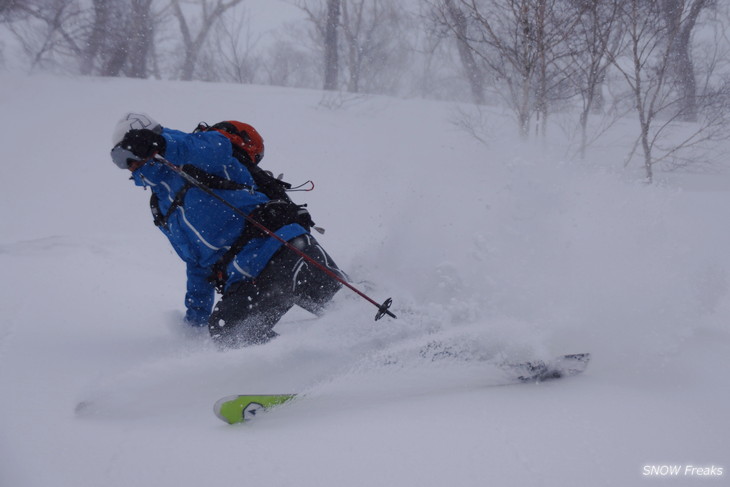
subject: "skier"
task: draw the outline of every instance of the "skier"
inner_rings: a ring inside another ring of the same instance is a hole
[[[154,159],[159,154],[293,246],[344,279],[344,275],[308,230],[314,225],[305,207],[294,204],[283,191],[287,185],[257,167],[264,154],[263,138],[250,125],[232,121],[209,126],[202,124],[192,134],[163,127],[145,113],[128,113],[118,122],[113,135],[112,161],[120,168],[129,170],[136,185],[151,188],[151,207],[155,222],[187,266],[186,322],[194,326],[208,326],[212,339],[226,348],[265,343],[279,335],[272,329],[285,313],[295,304],[319,316],[342,285],[274,238],[267,235],[216,199],[189,183],[182,176]],[[213,309],[216,287],[223,294]]]

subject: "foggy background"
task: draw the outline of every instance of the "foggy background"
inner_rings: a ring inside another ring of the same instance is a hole
[[[727,34],[730,4],[710,0],[422,0],[3,0],[0,4],[0,70],[167,80],[193,80],[320,89],[333,94],[322,102],[335,107],[369,94],[465,102],[473,109],[463,109],[452,122],[485,143],[490,137],[484,106],[508,111],[522,140],[545,140],[556,134],[569,137],[564,157],[582,159],[590,149],[607,143],[604,137],[618,120],[632,120],[635,130],[620,156],[622,165],[641,168],[641,177],[653,182],[656,170],[716,168],[723,158],[715,143],[728,135],[730,41]]]

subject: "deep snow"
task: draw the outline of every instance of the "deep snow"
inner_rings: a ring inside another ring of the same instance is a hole
[[[565,161],[562,140],[528,147],[515,141],[509,116],[493,108],[488,118],[490,146],[482,145],[455,127],[456,108],[448,103],[338,96],[321,105],[321,92],[267,87],[124,80],[5,76],[1,80],[0,275],[0,486],[191,486],[212,485],[337,486],[478,486],[719,485],[730,475],[730,381],[728,377],[730,298],[730,193],[723,167],[714,175],[667,175],[651,188],[632,181],[633,173],[620,168],[631,141],[632,121],[627,121],[583,163]],[[294,195],[328,231],[319,239],[354,280],[380,301],[392,295],[399,320],[372,321],[376,309],[347,291],[340,292],[329,315],[319,319],[294,311],[277,327],[282,337],[264,346],[220,353],[200,334],[181,325],[184,268],[150,220],[146,194],[108,160],[112,126],[127,110],[144,110],[171,128],[191,129],[200,121],[240,118],[255,125],[267,139],[265,166],[293,182],[316,181],[315,192]],[[592,351],[592,366],[580,377],[539,385],[505,386],[496,361]],[[231,393],[302,392],[305,396],[250,424],[230,427],[217,420],[210,409],[217,398]],[[721,466],[722,477],[650,478],[642,474],[645,465]],[[421,351],[440,343],[460,351],[460,357],[437,360]],[[79,415],[74,410],[82,400],[90,404]]]

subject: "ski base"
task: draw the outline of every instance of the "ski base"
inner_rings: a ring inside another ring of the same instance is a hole
[[[214,406],[214,412],[218,418],[229,424],[235,424],[245,422],[255,418],[257,414],[282,404],[294,398],[297,394],[266,394],[264,395],[235,395],[224,397],[217,401]]]

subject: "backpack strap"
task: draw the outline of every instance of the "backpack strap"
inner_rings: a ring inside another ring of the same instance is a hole
[[[186,183],[175,195],[171,204],[167,212],[163,215],[159,205],[159,198],[153,191],[150,201],[150,205],[153,216],[154,224],[159,227],[163,227],[166,226],[169,219],[173,212],[184,203],[184,199],[188,190],[193,186],[189,183]]]
[[[236,182],[207,172],[197,167],[190,164],[186,164],[181,167],[182,171],[195,178],[197,181],[211,189],[218,190],[246,190],[253,193],[257,190],[254,187],[241,183]]]
[[[244,230],[234,242],[228,250],[222,255],[220,259],[211,266],[211,273],[208,278],[208,281],[211,282],[219,293],[223,294],[227,281],[227,267],[232,262],[235,257],[245,246],[251,239],[249,233]]]
[[[252,219],[271,231],[275,231],[289,224],[296,223],[300,225],[308,232],[314,224],[305,208],[306,205],[297,205],[288,200],[270,200],[269,202],[259,205],[249,215]],[[222,293],[227,281],[227,268],[236,256],[252,239],[265,237],[269,235],[248,222],[242,232],[231,246],[211,268],[211,274],[208,280],[213,283],[218,291]]]
[[[229,180],[207,172],[192,165],[188,164],[182,166],[182,170],[210,189],[219,190],[246,190],[250,192],[255,192],[254,188],[248,185]],[[184,200],[187,193],[193,186],[190,182],[185,182],[181,189],[176,193],[170,206],[164,215],[160,209],[158,196],[153,192],[150,201],[150,205],[153,216],[154,224],[159,227],[166,226],[170,217],[176,209],[184,204]]]
[[[252,163],[247,157],[242,157],[240,151],[234,151],[233,155],[250,173],[258,189],[272,200],[290,200],[286,190],[293,188],[291,184],[274,177],[272,173],[263,169],[257,165]]]

